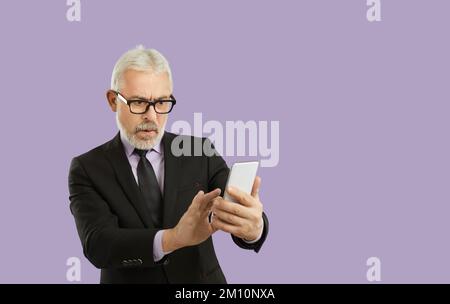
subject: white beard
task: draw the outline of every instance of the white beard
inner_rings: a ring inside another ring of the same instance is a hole
[[[128,142],[130,145],[137,149],[144,150],[151,150],[162,138],[164,134],[165,128],[167,121],[164,124],[159,130],[158,128],[158,133],[156,137],[147,140],[139,139],[136,134],[134,131],[134,133],[130,133],[124,128],[119,119],[118,114],[117,112],[116,115],[116,123],[119,130],[124,136],[124,137]]]

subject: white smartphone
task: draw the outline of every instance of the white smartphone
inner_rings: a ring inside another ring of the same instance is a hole
[[[234,163],[229,174],[223,198],[228,201],[237,202],[230,196],[229,196],[226,190],[228,186],[234,187],[241,190],[250,195],[259,165],[259,163],[257,160],[252,162],[242,162]]]

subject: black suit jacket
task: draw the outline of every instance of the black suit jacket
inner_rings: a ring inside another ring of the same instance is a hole
[[[167,255],[159,262],[153,262],[153,240],[158,229],[153,226],[150,216],[137,185],[120,139],[120,133],[114,139],[84,154],[74,158],[71,163],[69,176],[70,208],[76,223],[84,254],[91,263],[101,270],[101,283],[227,283],[218,262],[211,237],[199,245],[182,248]],[[199,190],[210,191],[216,188],[221,188],[223,193],[229,170],[221,156],[187,156],[175,157],[171,152],[171,144],[176,135],[166,132],[163,137],[165,169],[163,229],[175,227]],[[235,243],[242,248],[259,251],[268,233],[268,219],[263,213],[264,229],[262,238],[256,244],[248,244],[238,238],[232,236]],[[192,152],[196,141],[202,144],[208,139],[189,137],[183,138],[192,142]]]

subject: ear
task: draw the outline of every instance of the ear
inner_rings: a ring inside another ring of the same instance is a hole
[[[113,112],[116,112],[117,110],[117,100],[116,102],[117,97],[115,92],[111,90],[108,90],[106,93],[107,100],[110,107]]]

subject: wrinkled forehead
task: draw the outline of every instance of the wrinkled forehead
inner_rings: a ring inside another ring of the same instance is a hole
[[[123,73],[122,79],[120,87],[121,87],[120,91],[130,99],[155,99],[168,98],[172,94],[172,90],[168,73],[167,72],[163,72],[156,74],[150,71],[140,71],[129,69]]]

